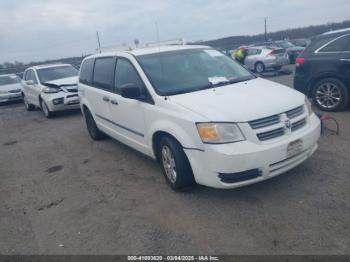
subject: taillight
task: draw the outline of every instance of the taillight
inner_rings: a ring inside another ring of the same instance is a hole
[[[299,66],[304,64],[305,62],[305,58],[301,57],[297,57],[295,61],[296,65]]]

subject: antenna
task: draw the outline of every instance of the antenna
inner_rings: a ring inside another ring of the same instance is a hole
[[[98,44],[98,50],[100,54],[101,52],[101,47],[99,35],[98,31],[96,31],[97,40]]]
[[[265,23],[265,35],[264,33],[265,37],[265,43],[267,40],[267,19],[266,16],[264,21]]]

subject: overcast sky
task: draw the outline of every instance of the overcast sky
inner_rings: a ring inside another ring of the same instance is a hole
[[[268,31],[274,31],[288,28],[342,21],[350,19],[350,0],[344,0],[200,0],[51,0],[0,0],[0,63],[6,61],[22,61],[27,62],[73,56],[94,52],[97,45],[95,31],[99,31],[102,46],[119,45],[123,43],[132,44],[135,38],[139,39],[141,43],[156,41],[156,21],[159,28],[159,35],[161,40],[184,37],[187,41],[205,40],[235,35],[262,33],[264,29],[263,24],[264,16],[268,17]]]

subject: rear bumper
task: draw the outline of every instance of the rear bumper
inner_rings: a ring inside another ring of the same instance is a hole
[[[17,93],[12,93],[0,94],[0,102],[5,102],[18,100],[22,100],[23,98],[21,92]]]
[[[249,141],[245,141],[231,144],[215,145],[210,145],[206,144],[204,152],[196,150],[184,149],[189,160],[197,183],[208,186],[218,188],[226,188],[226,189],[239,187],[259,182],[274,177],[287,171],[295,167],[303,162],[315,152],[317,148],[317,142],[320,136],[320,121],[317,116],[313,114],[310,118],[310,123],[307,128],[299,131],[284,140],[273,143],[265,144],[257,144]],[[291,142],[302,139],[303,145],[301,151],[291,157],[287,157],[287,149]]]

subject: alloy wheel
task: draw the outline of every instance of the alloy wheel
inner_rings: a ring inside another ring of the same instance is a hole
[[[175,183],[177,178],[177,172],[175,160],[171,151],[169,147],[165,145],[164,145],[161,152],[162,152],[162,163],[166,174],[171,183]]]
[[[337,107],[341,101],[341,91],[339,87],[335,84],[334,83],[326,82],[327,83],[323,83],[317,87],[315,99],[319,105],[325,108],[330,109]]]

